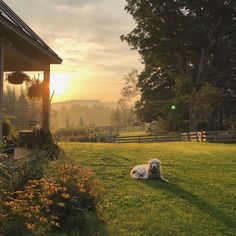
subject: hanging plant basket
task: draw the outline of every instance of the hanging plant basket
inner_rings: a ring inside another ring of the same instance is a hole
[[[7,75],[6,79],[9,83],[17,85],[21,84],[25,82],[29,82],[30,81],[30,77],[26,74],[22,72],[18,71],[14,72],[13,72]]]
[[[35,80],[31,81],[31,85],[29,87],[28,85],[27,92],[27,96],[32,99],[37,98],[42,98],[43,96],[43,85],[41,81],[37,79],[33,79]]]

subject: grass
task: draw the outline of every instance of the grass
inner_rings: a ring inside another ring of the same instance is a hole
[[[174,142],[172,143],[138,144],[96,144],[60,143],[67,155],[68,161],[94,170],[96,174],[101,180],[105,188],[105,192],[100,204],[98,211],[100,217],[104,222],[106,229],[106,234],[103,227],[103,232],[98,235],[117,235],[121,236],[130,235],[134,236],[139,235],[148,235],[152,236],[157,235],[236,235],[236,144],[219,144]],[[161,160],[164,177],[170,180],[170,184],[162,183],[156,180],[132,180],[129,175],[130,170],[135,164],[145,163],[152,158],[157,158]]]
[[[119,136],[121,137],[126,136],[140,136],[146,135],[150,134],[145,131],[121,131]]]

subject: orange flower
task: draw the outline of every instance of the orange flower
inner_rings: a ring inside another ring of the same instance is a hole
[[[32,230],[35,228],[35,224],[27,223],[26,224],[27,229]]]

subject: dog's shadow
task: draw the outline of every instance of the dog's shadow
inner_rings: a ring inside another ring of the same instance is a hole
[[[172,194],[176,197],[184,200],[189,202],[192,205],[196,207],[205,213],[216,219],[218,221],[222,223],[228,227],[234,229],[235,231],[236,227],[236,220],[232,217],[228,215],[223,211],[219,209],[218,209],[213,205],[205,200],[194,194],[190,192],[183,189],[176,184],[172,183],[168,183],[160,181],[154,180],[147,180],[142,182],[146,184],[154,189],[161,189]]]

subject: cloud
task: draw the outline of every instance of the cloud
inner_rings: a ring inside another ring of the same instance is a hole
[[[125,0],[23,0],[19,1],[11,0],[4,0],[57,54],[63,58],[63,65],[52,67],[59,72],[70,73],[74,78],[74,83],[82,79],[74,75],[81,75],[81,69],[83,72],[83,80],[94,80],[98,87],[100,79],[108,81],[110,87],[113,81],[119,81],[121,87],[123,83],[122,78],[126,74],[134,67],[138,69],[142,67],[140,63],[138,54],[130,50],[126,43],[120,41],[120,35],[128,33],[135,26],[131,16],[124,11],[125,4]],[[116,86],[117,92],[112,94],[114,99],[119,97],[119,91]],[[115,92],[115,87],[110,89]]]

